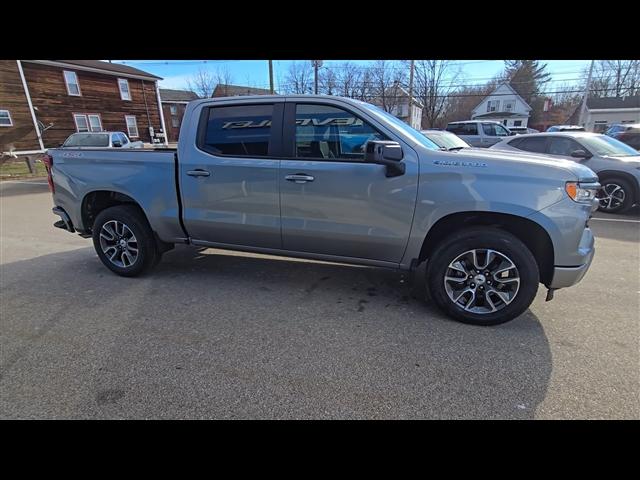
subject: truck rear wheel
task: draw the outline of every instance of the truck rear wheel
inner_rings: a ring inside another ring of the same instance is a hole
[[[427,285],[431,298],[442,311],[451,317],[464,323],[485,326],[501,324],[517,317],[527,309],[536,295],[539,281],[539,270],[535,258],[526,246],[517,238],[511,234],[496,228],[480,227],[456,233],[442,241],[432,254],[427,264]]]
[[[145,217],[135,205],[120,205],[108,208],[99,213],[95,220],[92,231],[94,247],[100,259],[107,268],[119,275],[129,277],[136,276],[154,267],[161,258],[152,231]]]

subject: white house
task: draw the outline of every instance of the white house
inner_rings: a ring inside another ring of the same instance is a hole
[[[507,83],[502,83],[489,95],[484,98],[472,111],[471,119],[497,121],[508,127],[527,127],[530,114],[532,109],[524,99]]]
[[[422,123],[422,114],[424,106],[415,96],[409,102],[409,92],[400,85],[394,85],[388,89],[386,94],[387,102],[393,105],[389,110],[389,112],[415,129],[420,130]],[[382,107],[382,102],[378,97],[371,102]],[[411,109],[408,108],[411,103]]]
[[[611,125],[621,123],[640,123],[640,96],[631,96],[627,97],[613,97],[591,98],[587,99],[587,109],[584,121],[584,126],[587,131],[601,133],[607,130]]]

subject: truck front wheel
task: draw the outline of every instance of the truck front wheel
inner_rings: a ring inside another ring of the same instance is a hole
[[[531,252],[518,238],[507,232],[496,228],[481,227],[455,233],[441,242],[430,256],[427,265],[427,285],[431,298],[444,313],[464,323],[486,326],[500,324],[514,319],[527,309],[535,297],[539,281],[539,271],[537,263]]]
[[[92,232],[94,247],[100,259],[104,265],[118,275],[129,277],[136,276],[151,268],[157,264],[161,255],[158,250],[152,231],[146,219],[137,207],[132,205],[120,205],[105,209],[96,216]]]

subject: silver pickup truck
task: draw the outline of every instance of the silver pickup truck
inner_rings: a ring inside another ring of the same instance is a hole
[[[585,275],[594,254],[594,238],[587,223],[596,207],[597,176],[590,169],[571,161],[562,162],[504,152],[470,150],[444,151],[408,125],[373,105],[338,96],[244,96],[240,97],[196,100],[187,105],[177,149],[51,149],[45,159],[56,213],[61,218],[55,226],[93,238],[95,249],[103,264],[118,275],[135,276],[153,267],[176,243],[409,270],[425,262],[427,294],[448,316],[475,325],[494,325],[510,320],[527,310],[541,282],[549,289],[547,300],[554,290],[576,284]]]

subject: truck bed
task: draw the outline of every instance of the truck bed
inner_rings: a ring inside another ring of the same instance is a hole
[[[161,237],[170,241],[181,242],[186,236],[180,224],[180,210],[176,178],[177,168],[176,149],[162,148],[128,149],[119,150],[106,148],[85,149],[59,148],[47,151],[52,159],[51,169],[54,186],[54,203],[66,212],[77,231],[86,232],[91,229],[91,215],[86,209],[86,201],[90,195],[104,195],[100,192],[114,192],[118,195],[129,197],[143,208],[152,227]]]

